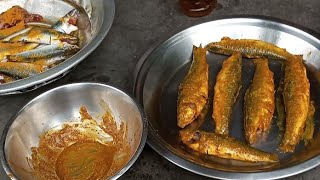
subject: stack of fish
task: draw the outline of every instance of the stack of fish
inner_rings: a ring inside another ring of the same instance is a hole
[[[61,62],[69,57],[79,51],[79,47],[76,45],[80,42],[75,32],[79,29],[76,25],[79,17],[79,12],[75,9],[71,11],[51,26],[44,22],[42,16],[30,14],[25,10],[18,6],[13,6],[13,7],[0,15],[0,77],[0,84],[11,82],[15,80],[29,77],[42,72]]]
[[[207,45],[206,48],[199,47],[193,47],[193,61],[188,73],[180,85],[177,108],[177,115],[178,127],[183,128],[180,132],[180,136],[183,142],[190,148],[201,153],[218,156],[224,158],[254,162],[279,162],[277,155],[259,150],[252,147],[249,145],[256,143],[260,134],[267,134],[270,128],[273,117],[276,101],[277,107],[279,124],[283,124],[285,118],[285,131],[281,142],[278,148],[283,152],[294,152],[296,146],[302,138],[307,142],[313,138],[314,124],[312,119],[315,110],[312,101],[310,101],[310,86],[305,67],[302,60],[302,56],[292,55],[285,50],[274,45],[260,40],[242,39],[232,39],[225,37],[219,42],[214,42]],[[251,85],[245,93],[244,118],[245,137],[248,143],[241,142],[230,136],[230,125],[233,105],[237,98],[241,87],[242,57],[252,58],[255,65],[255,73]],[[211,52],[226,55],[231,55],[223,64],[221,69],[216,78],[216,83],[214,88],[213,107],[213,118],[215,125],[215,132],[210,133],[198,130],[204,120],[202,112],[207,110],[205,105],[208,100],[208,66],[206,58],[207,49]],[[280,60],[284,65],[284,75],[278,89],[275,98],[275,88],[273,76],[273,72],[268,68],[268,59],[273,59]]]

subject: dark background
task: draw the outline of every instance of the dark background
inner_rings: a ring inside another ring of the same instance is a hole
[[[178,32],[189,27],[200,23],[231,16],[256,15],[270,17],[295,26],[311,32],[319,38],[320,28],[320,0],[257,0],[253,1],[237,0],[218,0],[219,5],[209,16],[198,18],[191,18],[183,15],[178,6],[178,0],[115,0],[116,8],[116,12],[114,22],[108,34],[99,47],[71,72],[61,79],[46,86],[25,94],[0,97],[0,132],[2,133],[4,126],[11,116],[25,104],[34,97],[52,88],[72,82],[88,81],[101,82],[116,86],[128,92],[132,92],[133,78],[133,71],[139,59],[153,44],[165,39]],[[181,169],[160,156],[147,145],[141,155],[133,166],[119,179],[206,179],[206,178]],[[317,179],[320,174],[320,166],[300,175],[288,178],[296,180],[301,179]],[[7,179],[4,169],[0,168],[0,179]]]

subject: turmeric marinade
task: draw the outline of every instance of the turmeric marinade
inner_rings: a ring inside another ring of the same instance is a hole
[[[107,110],[106,111],[102,118],[102,122],[98,124],[89,114],[85,107],[80,107],[80,114],[82,118],[80,122],[75,122],[65,123],[46,132],[40,136],[39,146],[31,148],[32,152],[31,158],[27,158],[33,170],[33,174],[37,179],[42,180],[74,179],[81,180],[94,179],[101,180],[109,178],[119,171],[129,160],[131,148],[127,139],[127,126],[122,122],[119,129],[111,111]]]

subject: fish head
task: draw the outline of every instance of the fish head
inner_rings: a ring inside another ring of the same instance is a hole
[[[80,14],[78,10],[77,9],[73,9],[67,14],[63,17],[58,20],[52,27],[52,29],[56,30],[63,33],[69,34],[74,31],[78,30],[78,27],[76,25],[78,20],[80,16]]]
[[[177,111],[178,117],[178,126],[182,128],[183,128],[187,125],[191,123],[196,117],[197,108],[195,104],[193,103],[188,103],[184,104],[180,104],[180,106],[178,108],[178,113]]]

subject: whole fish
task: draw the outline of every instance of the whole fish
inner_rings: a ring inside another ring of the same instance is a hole
[[[266,132],[270,129],[271,121],[272,120],[275,106],[274,91],[275,90],[273,76],[273,72],[269,69],[268,64],[268,59],[253,59],[254,63],[256,67],[252,83],[246,92],[245,97],[245,108],[244,112],[245,116],[244,128],[245,130],[245,136],[248,142],[251,144],[255,143],[257,138],[257,134],[262,132]]]
[[[38,45],[37,43],[26,43],[23,45],[7,49],[0,50],[0,60],[2,60],[6,58],[7,56],[19,53],[26,51],[31,50],[39,46]]]
[[[259,150],[249,146],[242,142],[235,139],[231,137],[221,135],[214,133],[209,133],[202,131],[198,130],[192,134],[187,134],[181,133],[182,136],[191,136],[189,137],[185,137],[181,139],[186,140],[190,139],[191,140],[182,142],[190,148],[203,154],[213,155],[218,157],[237,160],[253,162],[265,162],[274,163],[279,161],[277,155],[265,152]]]
[[[220,54],[230,55],[234,53],[234,52],[238,52],[242,54],[242,56],[249,58],[262,58],[262,57],[270,59],[276,59],[285,60],[292,55],[282,48],[280,48],[270,43],[259,40],[247,39],[232,39],[228,37],[223,37],[220,42],[213,42],[208,44],[207,47],[209,51]]]
[[[79,11],[77,9],[73,9],[63,17],[58,20],[51,28],[57,31],[64,33],[69,34],[74,31],[78,30],[78,27],[76,25],[78,19],[80,15]]]
[[[78,42],[78,38],[64,33],[59,32],[53,29],[41,27],[35,27],[30,30],[22,34],[18,35],[14,37],[9,40],[11,42],[15,42],[20,41],[37,43],[42,44],[59,44],[62,42],[66,42],[70,44],[77,44]]]
[[[301,139],[303,134],[308,113],[310,97],[310,86],[308,78],[307,79],[306,69],[300,56],[294,56],[285,63],[285,69],[284,86],[283,95],[286,114],[286,119],[285,132],[280,145],[280,149],[284,152],[293,152],[295,149],[295,147]]]
[[[177,106],[177,123],[179,127],[183,128],[187,125],[191,123],[201,112],[208,98],[208,65],[206,59],[206,50],[205,48],[193,46],[193,60],[190,68],[186,76],[180,85],[179,90]]]
[[[45,68],[44,66],[27,63],[8,62],[0,62],[0,72],[18,78],[25,78],[42,72],[46,69]]]
[[[41,59],[49,59],[57,57],[61,57],[63,56],[75,54],[79,49],[79,47],[75,45],[71,45],[67,43],[62,43],[58,44],[53,44],[40,47],[36,49],[31,50],[22,52],[14,55],[10,55],[6,57],[11,61],[26,62],[28,62],[33,61]]]
[[[223,62],[222,68],[218,74],[216,79],[216,83],[214,88],[213,109],[213,115],[212,115],[216,125],[215,130],[216,133],[224,135],[228,135],[229,133],[230,120],[232,113],[233,105],[238,95],[241,88],[241,84],[242,62],[242,58],[240,53],[234,53],[233,55]]]

